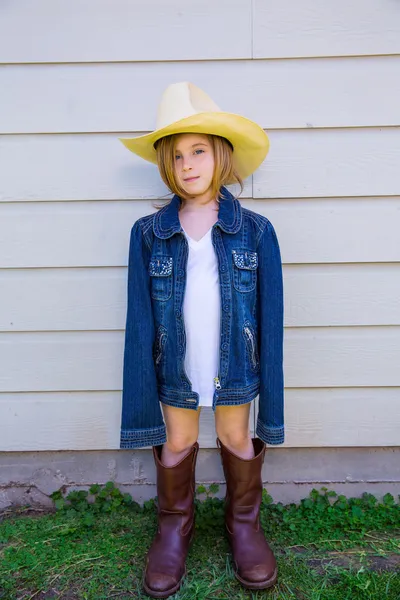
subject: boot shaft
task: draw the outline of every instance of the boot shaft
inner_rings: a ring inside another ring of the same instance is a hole
[[[253,459],[244,459],[236,455],[232,452],[217,438],[217,444],[220,448],[222,462],[226,484],[225,509],[227,522],[228,526],[233,526],[234,521],[237,527],[238,523],[253,523],[254,527],[258,527],[259,511],[262,499],[262,481],[261,470],[265,455],[265,443],[257,437],[252,439],[255,455]]]
[[[195,493],[195,470],[199,446],[197,441],[191,448],[188,454],[175,465],[168,467],[161,462],[162,445],[153,447],[153,453],[156,466],[157,476],[157,493],[159,510],[166,511],[188,513],[193,505]]]

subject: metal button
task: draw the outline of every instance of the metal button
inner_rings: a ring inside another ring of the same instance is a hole
[[[228,348],[228,343],[226,342],[225,341],[222,345],[222,349],[225,350],[229,349]]]

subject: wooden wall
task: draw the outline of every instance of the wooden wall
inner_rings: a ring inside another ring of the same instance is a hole
[[[261,167],[247,182],[242,204],[269,217],[278,234],[284,266],[285,306],[285,447],[358,446],[400,445],[400,7],[397,2],[369,0],[315,2],[288,0],[181,1],[73,0],[67,3],[51,0],[16,0],[0,6],[0,450],[110,449],[119,447],[123,347],[126,305],[127,255],[130,229],[136,218],[153,211],[152,201],[167,193],[155,167],[133,156],[116,139],[153,130],[157,105],[163,89],[173,81],[190,80],[206,90],[223,109],[253,118],[268,131],[272,150]],[[212,409],[203,409],[200,442],[203,447],[216,446]]]

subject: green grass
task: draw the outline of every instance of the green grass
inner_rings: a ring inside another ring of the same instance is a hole
[[[265,534],[276,556],[279,572],[277,585],[273,589],[256,592],[246,591],[234,577],[229,547],[224,534],[223,501],[211,496],[217,486],[210,486],[205,500],[196,499],[196,534],[187,559],[187,577],[180,591],[170,598],[174,600],[260,599],[283,600],[400,600],[400,504],[388,493],[380,504],[371,494],[364,494],[362,498],[346,498],[326,489],[314,490],[299,505],[275,503],[264,489],[261,519]],[[143,592],[141,581],[146,553],[156,530],[156,504],[151,500],[141,507],[109,483],[108,489],[92,486],[94,501],[87,492],[72,492],[64,499],[60,491],[53,495],[58,511],[40,513],[28,507],[3,511],[0,515],[0,600],[96,599],[148,599]]]

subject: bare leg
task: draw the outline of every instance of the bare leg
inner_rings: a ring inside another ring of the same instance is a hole
[[[226,406],[217,406],[215,413],[215,422],[217,435],[223,444],[232,452],[241,458],[246,459],[255,458],[254,449],[249,429],[249,418],[251,403],[248,403],[237,406],[232,405]]]
[[[189,450],[198,439],[200,408],[196,411],[189,409],[173,407],[162,403],[162,408],[167,430],[167,441],[163,446],[161,461],[166,466],[173,466],[179,462],[183,457],[187,455]]]

